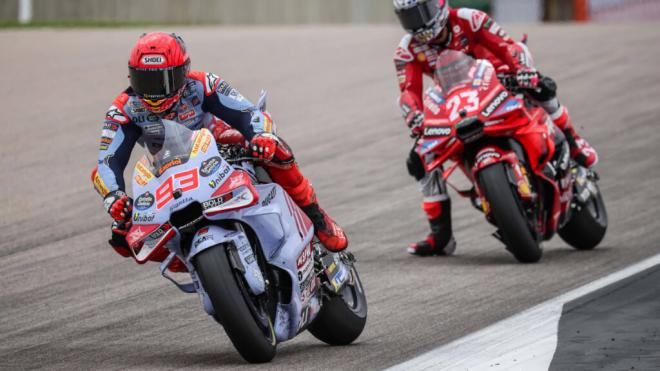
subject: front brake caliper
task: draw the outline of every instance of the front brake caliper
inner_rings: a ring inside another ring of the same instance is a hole
[[[332,253],[324,249],[323,250],[319,260],[320,260],[322,272],[320,272],[324,279],[322,280],[326,289],[333,293],[338,294],[349,279],[350,277],[350,266],[354,260],[353,255],[349,253],[339,252],[341,253]]]

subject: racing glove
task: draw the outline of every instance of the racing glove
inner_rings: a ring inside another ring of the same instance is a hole
[[[263,161],[268,162],[272,160],[276,150],[278,143],[278,139],[273,134],[267,133],[260,133],[253,137],[250,143],[250,148],[252,152],[252,156],[257,159]]]
[[[406,115],[405,120],[406,124],[411,130],[412,136],[419,136],[422,132],[422,127],[424,119],[423,113],[419,111],[411,111]]]
[[[106,211],[116,221],[129,221],[131,217],[132,210],[133,200],[129,197],[124,192],[120,190],[115,191],[111,192],[104,198],[104,207]]]
[[[526,89],[535,89],[538,87],[539,79],[539,74],[536,69],[527,67],[522,67],[516,74],[516,80],[519,88]]]
[[[108,242],[113,249],[119,254],[124,257],[130,257],[131,255],[128,244],[126,240],[126,235],[130,229],[131,222],[118,221],[114,220],[111,228],[112,234],[111,238]]]

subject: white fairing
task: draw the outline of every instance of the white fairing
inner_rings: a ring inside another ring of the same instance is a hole
[[[274,327],[277,340],[282,341],[292,338],[315,318],[320,309],[320,285],[314,269],[313,227],[309,219],[278,184],[255,184],[258,201],[251,192],[243,196],[247,185],[236,188],[231,198],[223,199],[216,194],[225,186],[233,188],[228,181],[238,171],[221,157],[211,134],[206,129],[195,132],[184,133],[190,137],[191,154],[183,162],[167,168],[161,166],[162,175],[155,177],[156,169],[145,175],[149,160],[142,160],[142,169],[137,164],[133,176],[133,185],[135,204],[133,218],[134,228],[138,231],[146,231],[141,239],[144,244],[136,257],[140,264],[149,260],[150,254],[164,237],[176,234],[165,246],[185,263],[193,280],[192,284],[179,284],[166,275],[167,264],[161,265],[161,273],[184,291],[196,290],[201,297],[206,313],[213,314],[214,310],[206,293],[200,283],[191,260],[196,254],[224,243],[235,245],[242,265],[246,268],[244,276],[253,294],[263,294],[266,284],[245,232],[213,225],[199,229],[193,238],[190,249],[181,249],[179,231],[175,228],[168,229],[172,214],[196,203],[205,207],[204,216],[211,221],[227,220],[248,225],[258,237],[264,256],[268,263],[281,269],[291,277],[291,301],[278,304]],[[233,210],[224,210],[251,203],[255,203],[250,206]],[[265,95],[261,101],[265,107]],[[171,123],[164,121],[165,127]]]

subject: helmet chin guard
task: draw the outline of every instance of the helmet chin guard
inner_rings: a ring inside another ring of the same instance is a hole
[[[403,28],[407,31],[412,34],[416,41],[423,43],[427,43],[436,38],[447,24],[449,16],[449,10],[446,0],[394,0],[394,4],[395,12]]]

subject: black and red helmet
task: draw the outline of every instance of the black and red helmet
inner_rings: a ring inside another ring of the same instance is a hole
[[[428,43],[437,37],[447,24],[449,16],[449,10],[447,0],[393,0],[395,12],[403,28],[407,31],[412,34],[416,41],[423,43]]]
[[[181,93],[186,84],[186,79],[189,71],[190,61],[184,42],[178,35],[161,32],[150,32],[142,35],[133,48],[128,62],[129,70],[130,84],[134,92],[141,100],[147,109],[155,113],[161,113],[172,107],[180,98]]]

